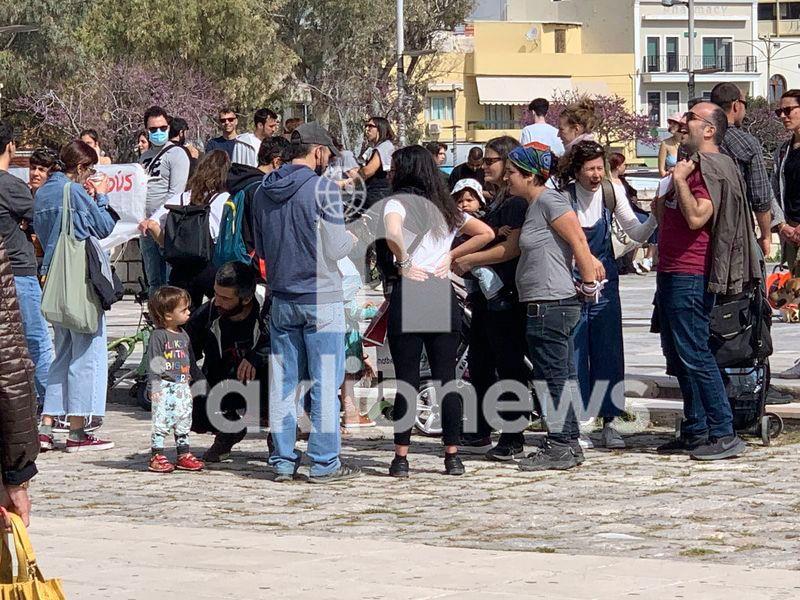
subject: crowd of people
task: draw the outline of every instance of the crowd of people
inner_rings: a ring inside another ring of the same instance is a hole
[[[373,115],[364,124],[365,148],[358,159],[317,122],[285,121],[267,107],[253,113],[253,132],[239,133],[239,114],[227,107],[217,113],[221,136],[208,140],[203,152],[186,141],[188,123],[156,106],[146,109],[136,144],[148,179],[146,209],[139,240],[155,332],[150,336],[148,391],[152,406],[151,472],[194,471],[224,459],[247,434],[248,390],[255,389],[260,425],[269,425],[269,463],[278,482],[294,479],[301,460],[296,438],[307,434],[311,482],[324,483],[358,476],[361,469],[340,459],[341,436],[350,429],[374,425],[357,400],[354,385],[372,371],[361,342],[361,321],[376,315],[376,307],[360,305],[357,294],[372,269],[377,270],[387,306],[381,313],[396,374],[394,457],[387,464],[389,475],[408,478],[411,432],[424,352],[440,397],[445,473],[463,475],[462,453],[481,454],[494,461],[516,461],[521,470],[570,469],[582,463],[591,440],[581,434],[580,421],[597,417],[603,447],[622,450],[627,443],[614,424],[625,413],[625,362],[617,244],[621,238],[648,250],[636,270],[658,269],[653,327],[660,335],[669,373],[677,377],[685,404],[681,436],[656,449],[705,461],[737,457],[747,448],[736,433],[722,375],[708,342],[713,305],[760,288],[773,231],[779,233],[791,271],[798,276],[800,90],[787,90],[776,113],[793,137],[776,151],[771,185],[758,141],[740,128],[748,104],[737,86],[725,82],[683,114],[672,114],[658,160],[662,183],[649,211],[640,206],[625,176],[625,155],[610,152],[593,138],[599,117],[588,98],[563,109],[557,128],[547,124],[548,101],[538,97],[528,107],[535,120],[516,138],[502,135],[472,149],[448,177],[441,169],[449,148],[440,142],[399,147],[389,120]],[[95,435],[106,410],[107,367],[105,303],[83,328],[52,320],[52,340],[42,310],[63,272],[67,244],[85,242],[87,249],[111,234],[119,217],[108,202],[109,179],[94,167],[109,162],[96,131],[88,128],[58,151],[40,147],[31,154],[28,184],[8,173],[18,139],[10,125],[0,122],[0,275],[3,285],[0,395],[3,481],[14,504],[26,504],[25,484],[35,473],[36,452],[57,449],[56,433],[66,431],[66,452],[110,449],[115,442]],[[463,304],[470,309],[468,368],[476,407],[455,386]],[[535,416],[543,420],[547,433],[543,446],[526,455],[524,431]],[[216,434],[202,461],[191,452],[190,431]],[[176,460],[167,459],[166,437],[175,436]],[[232,383],[250,384],[226,395],[214,391]],[[467,298],[457,296],[452,279],[462,279]],[[797,365],[783,376],[800,377]]]

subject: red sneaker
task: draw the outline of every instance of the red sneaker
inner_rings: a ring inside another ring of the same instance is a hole
[[[159,473],[170,473],[174,471],[175,467],[167,458],[167,457],[161,454],[156,454],[151,457],[148,468],[149,471]]]
[[[53,436],[43,434],[39,434],[38,438],[40,446],[40,451],[43,452],[54,450],[56,448]]]
[[[66,445],[66,452],[71,453],[77,452],[107,450],[115,447],[114,442],[107,440],[102,440],[92,435],[87,434],[86,437],[79,441],[68,439]]]
[[[180,470],[195,471],[201,471],[205,467],[205,463],[195,457],[190,452],[179,455],[175,467]]]

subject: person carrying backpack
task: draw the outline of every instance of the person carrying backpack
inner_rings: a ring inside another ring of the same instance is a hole
[[[226,190],[230,161],[225,151],[215,150],[205,154],[198,164],[197,170],[190,180],[187,191],[174,197],[148,219],[141,222],[139,228],[143,234],[150,233],[164,250],[165,258],[172,268],[169,277],[169,285],[184,288],[189,292],[194,309],[203,303],[203,296],[213,297],[213,285],[217,267],[213,264],[214,246],[219,235],[223,210],[230,196]]]

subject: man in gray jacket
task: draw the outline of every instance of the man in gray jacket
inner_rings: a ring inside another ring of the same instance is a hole
[[[173,197],[185,191],[190,169],[190,160],[182,147],[169,141],[169,118],[165,110],[158,106],[152,106],[144,112],[144,121],[150,143],[150,149],[141,155],[140,161],[149,177],[146,202],[146,219]],[[159,287],[166,284],[168,279],[168,266],[164,258],[163,250],[152,237],[148,234],[140,240],[140,244],[144,268],[148,283],[150,296]]]
[[[312,427],[307,453],[311,461],[310,482],[325,483],[360,475],[358,467],[341,464],[340,457],[339,401],[336,394],[344,378],[344,341],[345,323],[341,276],[336,263],[351,251],[356,238],[345,230],[341,197],[337,184],[320,176],[328,165],[331,154],[338,154],[328,132],[316,123],[308,123],[295,130],[285,158],[292,161],[267,175],[255,195],[252,207],[256,252],[266,263],[268,285],[272,293],[270,328],[271,349],[269,402],[271,427],[275,449],[268,461],[277,474],[276,481],[291,480],[301,459],[296,450],[296,398],[307,379]]]

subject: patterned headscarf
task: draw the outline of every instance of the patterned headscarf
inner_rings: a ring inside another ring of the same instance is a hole
[[[538,142],[533,142],[525,146],[516,148],[508,155],[508,159],[518,168],[527,173],[541,176],[545,181],[549,178],[551,169],[554,159],[549,147]]]

